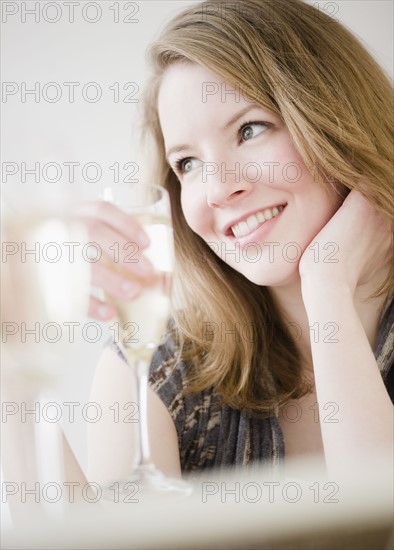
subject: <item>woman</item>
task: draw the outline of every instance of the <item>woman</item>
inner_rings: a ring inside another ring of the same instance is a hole
[[[393,446],[392,400],[393,390],[392,193],[392,115],[390,80],[357,40],[337,22],[304,2],[248,0],[238,4],[211,1],[191,6],[171,21],[151,50],[153,74],[146,93],[144,130],[151,132],[158,156],[153,181],[162,182],[171,194],[178,269],[176,285],[181,306],[174,313],[174,325],[152,361],[149,398],[153,458],[159,468],[169,475],[264,460],[274,466],[290,456],[319,456],[330,471],[375,449],[390,452]],[[90,479],[105,481],[129,472],[132,450],[127,423],[114,425],[109,412],[104,425],[89,425]],[[98,367],[91,399],[104,404],[130,401],[130,376],[115,349],[107,348]],[[143,250],[143,237],[109,204],[85,212],[96,232],[138,242]],[[118,275],[99,265],[94,283],[122,296]],[[93,317],[111,318],[112,310],[95,300],[90,307]],[[141,289],[129,280],[126,292],[131,300]],[[150,268],[141,254],[140,267]],[[111,449],[118,448],[116,464]]]

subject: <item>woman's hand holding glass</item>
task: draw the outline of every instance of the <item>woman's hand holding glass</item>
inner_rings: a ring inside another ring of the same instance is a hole
[[[89,237],[89,242],[98,244],[97,249],[101,258],[91,263],[91,282],[93,286],[102,289],[106,295],[125,300],[131,300],[139,296],[143,289],[143,280],[152,277],[154,270],[151,263],[144,254],[144,250],[149,246],[149,238],[139,222],[133,217],[123,211],[117,206],[107,201],[98,201],[83,204],[78,208],[77,216],[84,221]],[[116,316],[116,310],[113,305],[92,295],[89,304],[89,316],[99,320],[109,320]]]

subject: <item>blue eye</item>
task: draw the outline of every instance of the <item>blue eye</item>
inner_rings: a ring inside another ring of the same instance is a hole
[[[255,137],[260,134],[271,126],[272,124],[265,122],[249,122],[242,125],[239,131],[239,135],[242,141],[247,141]],[[256,129],[256,128],[260,127],[260,130]]]
[[[185,174],[189,172],[194,168],[193,163],[196,159],[194,159],[191,157],[187,157],[185,158],[181,158],[175,161],[174,165],[175,167],[175,171],[181,175]]]

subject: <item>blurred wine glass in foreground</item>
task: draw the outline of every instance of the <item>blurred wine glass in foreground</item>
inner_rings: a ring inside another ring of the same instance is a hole
[[[54,396],[54,385],[62,371],[68,367],[67,357],[72,345],[71,330],[87,312],[90,265],[80,252],[87,240],[84,227],[67,212],[46,208],[44,202],[42,208],[19,209],[17,204],[2,213],[2,264],[1,291],[2,313],[1,333],[2,343],[3,431],[7,444],[3,445],[2,456],[3,477],[19,482],[18,494],[14,501],[22,514],[27,517],[29,508],[23,500],[21,490],[23,483],[39,482],[38,491],[39,499],[48,514],[58,516],[63,504],[55,505],[55,501],[43,498],[42,489],[45,483],[57,483],[61,486],[63,479],[59,424],[43,416],[43,407],[51,402],[56,410],[59,406]],[[19,471],[23,467],[25,477],[21,480]]]

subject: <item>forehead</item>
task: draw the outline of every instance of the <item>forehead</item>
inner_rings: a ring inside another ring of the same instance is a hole
[[[159,92],[159,97],[165,98],[168,92],[173,91],[174,85],[181,86],[183,90],[187,90],[190,92],[195,92],[197,83],[199,86],[198,91],[204,88],[208,88],[210,83],[214,87],[225,85],[224,79],[218,74],[203,66],[193,63],[185,61],[170,65],[164,72]]]
[[[176,130],[182,131],[183,128],[187,128],[190,123],[226,119],[231,111],[239,110],[252,104],[243,95],[241,90],[226,82],[221,76],[202,66],[191,63],[177,63],[167,68],[163,75],[158,96],[158,110],[161,127],[165,138]]]

